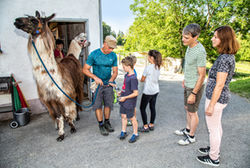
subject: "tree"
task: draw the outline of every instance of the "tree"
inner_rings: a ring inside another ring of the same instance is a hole
[[[124,33],[121,31],[119,31],[117,35],[117,45],[122,45],[123,46],[125,42],[124,37]]]
[[[164,0],[157,0],[159,1],[151,0],[135,0],[135,3],[130,6],[130,8],[134,13],[137,16],[132,26],[130,27],[128,36],[127,37],[125,45],[125,49],[130,49],[142,51],[146,51],[150,49],[155,49],[160,51],[164,57],[168,56],[180,58],[183,58],[185,53],[185,46],[182,45],[182,30],[186,23],[194,22],[195,16],[190,15],[190,13],[194,13],[199,14],[199,13],[195,6],[199,5],[198,1],[194,1]],[[190,10],[193,6],[192,11]]]
[[[249,61],[250,63],[250,42],[249,44],[250,39],[250,35],[248,34],[247,34],[245,39],[243,38],[242,38],[241,34],[239,38],[240,40],[241,47],[238,53],[237,54],[241,56],[240,59],[240,60],[245,61]]]
[[[239,35],[241,33],[242,42],[250,36],[246,36],[249,31],[248,24],[249,26],[249,0],[134,0],[134,2],[130,7],[136,17],[133,25],[129,28],[129,32],[126,38],[125,49],[131,51],[146,51],[150,49],[156,49],[160,51],[164,57],[168,56],[180,58],[184,57],[186,48],[182,43],[182,31],[185,26],[191,23],[197,23],[201,26],[202,30],[199,40],[205,47],[208,55],[208,60],[212,62],[216,59],[217,55],[216,51],[211,44],[211,40],[214,29],[222,25],[229,25],[233,27]],[[240,56],[237,53],[237,60]]]
[[[109,36],[111,32],[111,27],[104,22],[102,22],[103,28],[103,42],[105,38],[108,34]]]
[[[115,30],[114,32],[111,28],[111,26],[110,26],[104,22],[102,22],[103,28],[103,40],[104,42],[105,37],[109,35],[113,35],[116,39],[116,35]]]

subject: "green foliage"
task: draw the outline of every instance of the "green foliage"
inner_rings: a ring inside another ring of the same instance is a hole
[[[109,35],[114,35],[112,36],[116,37],[116,33],[113,31],[112,31],[111,27],[104,22],[102,22],[103,28],[103,40],[104,42],[105,37]]]
[[[245,40],[240,34],[239,39],[241,47],[237,54],[240,55],[240,60],[245,61],[250,61],[250,42],[249,44],[250,39],[250,35],[248,33],[245,37]],[[249,67],[247,68],[250,68],[250,64]]]
[[[237,72],[244,73],[248,73],[250,77],[250,62],[245,61],[241,61],[236,63],[236,67],[235,71]]]
[[[231,81],[229,88],[230,86],[230,91],[239,94],[240,96],[247,97],[249,100],[250,98],[250,67],[250,62],[242,61],[244,62],[237,62],[236,65],[235,74],[233,78],[237,80],[232,82]]]
[[[103,42],[106,36],[111,34],[111,27],[104,22],[102,22],[103,28]]]
[[[117,35],[117,45],[119,45],[123,46],[125,42],[124,35],[125,34],[121,31],[119,31]]]
[[[208,59],[211,63],[217,58],[218,54],[211,44],[211,39],[213,35],[213,30],[222,25],[229,25],[233,27],[239,35],[239,33],[241,34],[240,39],[243,47],[249,48],[249,35],[247,35],[249,30],[248,26],[249,24],[249,0],[180,0],[134,0],[134,3],[130,7],[136,17],[133,25],[129,28],[129,32],[126,36],[125,50],[130,51],[147,51],[151,49],[155,49],[160,51],[164,57],[171,56],[169,57],[184,58],[186,48],[182,43],[182,31],[185,26],[191,23],[197,23],[201,26],[202,30],[199,40],[205,47],[208,55]],[[240,58],[247,60],[249,57],[249,50],[242,49],[236,56],[236,60]]]
[[[125,42],[125,40],[124,33],[121,31],[120,30],[116,36],[115,30],[114,32],[111,27],[111,26],[108,25],[104,22],[102,22],[103,26],[103,42],[105,38],[105,37],[109,35],[110,35],[114,36],[117,40],[117,44],[120,45],[122,45],[123,46]]]
[[[110,35],[114,36],[116,39],[116,35],[115,31],[111,31]]]
[[[233,92],[239,94],[239,95],[247,98],[250,99],[250,77],[246,77],[248,78],[243,78],[240,80],[236,80],[238,81],[231,82],[229,87],[231,92]]]
[[[244,62],[240,61],[242,62],[237,62],[236,64],[235,73],[233,77],[233,78],[238,80],[239,79],[243,78],[244,77],[250,77],[250,67],[249,69],[250,65],[250,62],[246,62],[245,60]]]

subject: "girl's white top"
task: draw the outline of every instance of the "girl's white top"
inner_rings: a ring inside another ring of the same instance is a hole
[[[151,64],[146,67],[145,68],[143,73],[143,77],[144,76],[146,77],[145,82],[143,93],[147,95],[153,95],[159,92],[159,82],[158,84],[160,73],[160,69],[156,68],[155,69],[155,64]]]

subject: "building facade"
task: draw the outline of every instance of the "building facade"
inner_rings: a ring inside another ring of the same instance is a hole
[[[57,38],[62,38],[66,43],[66,47],[73,37],[72,33],[83,31],[87,33],[88,39],[91,43],[86,54],[97,48],[101,47],[102,43],[102,28],[101,5],[101,0],[76,0],[72,1],[66,0],[57,0],[53,1],[49,0],[35,0],[37,1],[29,0],[1,0],[0,3],[1,10],[0,11],[0,18],[1,22],[0,29],[0,45],[3,52],[0,56],[0,77],[5,76],[9,76],[13,74],[16,80],[21,82],[19,85],[33,113],[37,113],[46,109],[41,104],[38,98],[36,84],[33,78],[31,61],[27,51],[28,34],[21,31],[15,28],[14,24],[13,24],[16,18],[28,15],[34,16],[37,9],[43,16],[48,16],[55,12],[56,15],[51,24],[59,25],[55,32]],[[0,106],[5,105],[10,103],[11,99],[7,96],[0,95]],[[0,119],[2,118],[2,114],[0,114]]]

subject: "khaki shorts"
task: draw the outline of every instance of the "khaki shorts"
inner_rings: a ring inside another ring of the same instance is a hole
[[[188,105],[187,100],[189,96],[193,90],[193,88],[191,88],[185,87],[184,92],[184,104],[187,108],[187,111],[190,112],[196,112],[198,111],[199,103],[200,105],[200,100],[201,100],[204,89],[204,85],[203,84],[201,88],[198,92],[196,96],[195,103],[193,104],[189,104]]]
[[[113,104],[114,98],[113,87],[108,85],[104,85],[99,87],[98,92],[96,97],[95,102],[92,109],[94,110],[94,111],[98,109],[102,109],[103,104],[104,106],[105,107],[110,107],[111,111],[113,108]],[[94,94],[95,96],[95,93]]]

